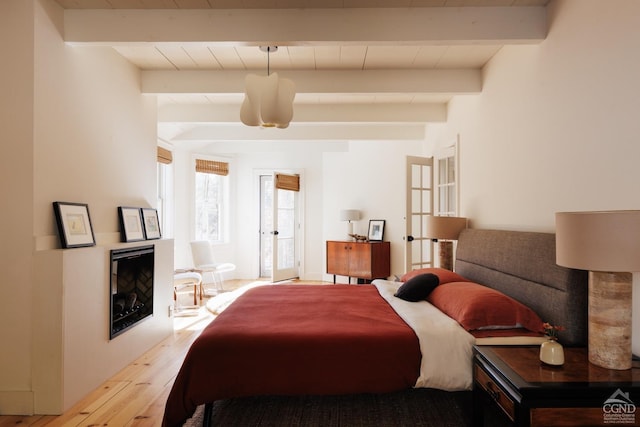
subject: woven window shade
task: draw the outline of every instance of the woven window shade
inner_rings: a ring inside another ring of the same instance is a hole
[[[227,176],[229,173],[229,164],[225,162],[206,160],[200,159],[196,159],[196,172],[216,174],[218,175]]]
[[[294,175],[276,174],[275,188],[279,189],[295,191],[299,191],[300,187],[300,182],[299,175]]]
[[[157,151],[157,162],[160,163],[167,164],[171,164],[172,162],[172,152],[164,148],[158,146]]]

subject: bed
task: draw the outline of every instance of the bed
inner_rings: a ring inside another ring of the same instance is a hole
[[[387,393],[419,387],[452,391],[469,390],[472,383],[471,364],[473,344],[540,343],[542,321],[566,327],[561,337],[564,345],[583,345],[586,341],[586,272],[559,267],[555,263],[555,239],[553,234],[510,231],[467,229],[458,240],[455,273],[440,269],[422,269],[405,274],[400,282],[377,280],[368,285],[266,285],[247,291],[217,317],[192,345],[176,378],[166,404],[163,427],[181,426],[199,405],[227,398],[267,395],[337,395],[363,393]],[[426,282],[430,287],[427,297],[409,301],[397,297],[424,290]]]

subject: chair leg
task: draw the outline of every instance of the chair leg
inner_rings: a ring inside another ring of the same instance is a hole
[[[174,274],[173,293],[175,311],[189,308],[190,309],[195,309],[199,307],[198,298],[199,294],[202,301],[201,291],[202,275],[198,272],[189,272],[187,273]],[[192,305],[187,303],[188,299],[186,301],[187,296],[180,297],[180,294],[190,293],[193,292],[193,301]]]
[[[219,272],[214,272],[214,280],[216,287],[217,290],[221,292],[224,291],[224,280],[222,274]]]
[[[214,285],[217,291],[218,289],[219,291],[219,283],[218,274],[216,272],[212,272],[212,276]]]

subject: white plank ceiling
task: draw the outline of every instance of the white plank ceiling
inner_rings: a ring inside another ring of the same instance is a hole
[[[388,138],[395,135],[395,139],[423,139],[426,123],[446,121],[446,104],[452,97],[479,94],[482,89],[482,67],[505,45],[539,44],[547,34],[546,7],[548,0],[56,0],[65,10],[64,40],[72,46],[110,46],[142,71],[142,92],[159,96],[159,139],[176,148],[221,141],[282,140],[336,140]],[[267,74],[267,59],[270,71],[293,80],[296,86],[293,121],[288,129],[261,129],[244,126],[239,122],[239,109],[244,95],[244,79],[247,73]],[[268,57],[258,46],[279,46]]]

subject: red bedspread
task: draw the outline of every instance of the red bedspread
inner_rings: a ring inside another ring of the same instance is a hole
[[[384,393],[413,387],[419,375],[421,356],[417,336],[393,310],[372,285],[267,285],[247,291],[213,321],[192,345],[178,374],[166,404],[163,427],[181,426],[193,413],[198,405],[225,398],[262,395],[319,395],[323,394]]]

